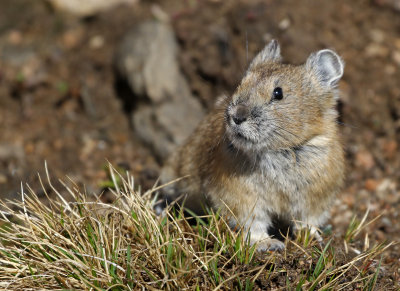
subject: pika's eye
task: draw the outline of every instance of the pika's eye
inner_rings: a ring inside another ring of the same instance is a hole
[[[283,97],[283,92],[281,87],[276,87],[273,91],[273,99],[276,100],[281,100]]]

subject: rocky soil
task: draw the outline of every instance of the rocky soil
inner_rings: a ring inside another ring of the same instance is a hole
[[[107,174],[104,168],[108,161],[132,172],[143,189],[149,188],[156,182],[161,162],[175,144],[181,142],[204,112],[210,109],[219,96],[233,92],[252,57],[268,40],[275,38],[280,41],[285,62],[302,63],[311,52],[323,48],[334,48],[346,62],[344,78],[341,82],[340,123],[348,164],[346,186],[333,208],[330,223],[335,234],[342,237],[352,216],[362,217],[369,208],[369,220],[377,219],[365,229],[370,245],[380,242],[400,240],[400,85],[400,14],[397,1],[336,0],[330,1],[260,0],[238,1],[203,0],[193,1],[131,1],[94,12],[76,15],[57,8],[44,1],[4,0],[0,2],[0,195],[2,199],[18,198],[21,180],[39,190],[38,173],[43,174],[45,160],[53,178],[69,177],[79,185],[85,185],[88,193],[100,193]],[[394,245],[383,259],[384,280],[400,280],[400,246]],[[156,40],[154,29],[141,34],[137,32],[141,24],[150,20],[165,24],[171,37]],[[135,79],[130,68],[123,68],[124,59],[134,53],[147,54],[146,62],[137,65]],[[151,84],[145,68],[157,76],[157,84]],[[147,41],[149,48],[139,46]],[[156,67],[160,60],[164,61],[162,66]],[[139,128],[149,128],[141,133]]]

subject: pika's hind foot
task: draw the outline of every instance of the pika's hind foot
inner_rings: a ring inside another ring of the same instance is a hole
[[[269,238],[270,239],[265,239],[257,243],[257,250],[258,252],[275,251],[280,251],[284,249],[285,247],[285,243],[277,239]]]

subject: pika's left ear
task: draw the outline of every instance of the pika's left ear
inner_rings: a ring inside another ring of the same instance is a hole
[[[258,54],[253,60],[250,65],[249,68],[251,68],[260,64],[270,62],[277,62],[281,61],[280,46],[277,40],[271,40]]]
[[[333,51],[328,49],[324,49],[310,55],[306,63],[306,68],[314,72],[317,77],[322,84],[329,87],[335,87],[340,79],[343,75],[344,69],[344,63],[342,59]]]

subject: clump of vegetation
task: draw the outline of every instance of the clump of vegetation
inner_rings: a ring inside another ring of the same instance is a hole
[[[64,187],[71,197],[65,198],[53,187],[47,173],[49,187],[58,195],[58,199],[43,202],[29,186],[21,189],[21,200],[2,204],[0,239],[0,288],[16,290],[40,289],[45,290],[76,289],[85,290],[156,290],[160,289],[173,290],[181,289],[200,290],[254,290],[265,289],[290,290],[349,290],[350,286],[362,290],[374,290],[381,275],[381,254],[391,244],[370,246],[350,256],[332,244],[340,245],[332,238],[327,240],[325,246],[320,246],[310,235],[309,230],[301,230],[294,241],[287,240],[285,252],[256,253],[255,246],[250,246],[244,233],[239,230],[231,230],[224,219],[216,213],[189,221],[179,212],[167,210],[164,217],[157,217],[152,210],[156,188],[142,194],[135,191],[133,177],[120,175],[110,165],[110,176],[114,182],[115,203],[111,204],[102,203],[99,199],[93,201],[74,184]],[[346,237],[346,248],[351,250],[357,243],[357,236],[364,223],[365,219],[358,223],[353,221]],[[46,194],[48,187],[42,187]]]

